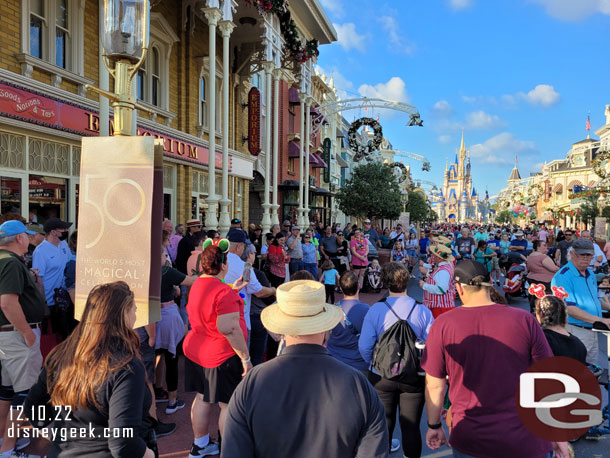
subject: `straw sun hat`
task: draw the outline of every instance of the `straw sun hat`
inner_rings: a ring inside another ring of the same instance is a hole
[[[450,262],[455,260],[455,259],[452,253],[451,249],[444,245],[439,244],[433,247],[432,247],[430,251],[436,256],[438,257],[444,261]]]
[[[326,303],[325,286],[318,282],[310,280],[299,280],[286,283],[279,286],[276,293],[277,303],[265,308],[261,314],[261,320],[266,329],[275,334],[296,336],[317,334],[333,329],[343,318],[343,312],[339,307]]]

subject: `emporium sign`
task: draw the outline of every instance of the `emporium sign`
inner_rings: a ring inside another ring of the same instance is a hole
[[[40,125],[83,136],[98,136],[100,129],[100,119],[98,114],[94,112],[69,103],[63,103],[54,99],[30,92],[16,86],[0,82],[0,115]],[[163,141],[164,155],[174,157],[204,165],[209,164],[209,149],[204,146],[184,141],[150,129],[139,126],[137,130],[137,136],[152,136]],[[222,168],[222,153],[216,151],[215,162],[215,168]],[[110,118],[110,134],[113,134],[113,120]],[[260,94],[259,96],[259,114],[260,112]]]
[[[248,150],[253,155],[259,155],[261,151],[261,99],[260,92],[255,86],[249,91],[248,100]]]

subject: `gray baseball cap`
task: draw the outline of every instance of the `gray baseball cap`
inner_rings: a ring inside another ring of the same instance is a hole
[[[585,254],[589,254],[594,255],[595,253],[594,247],[592,241],[585,239],[578,239],[573,242],[572,247],[575,253],[581,255]]]

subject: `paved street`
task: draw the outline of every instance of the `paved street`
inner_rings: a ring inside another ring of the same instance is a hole
[[[186,402],[187,407],[171,416],[160,414],[161,420],[168,422],[178,422],[178,430],[171,436],[159,439],[159,445],[161,456],[166,458],[187,456],[192,439],[192,431],[190,425],[190,404],[193,394],[181,394],[180,398]],[[592,458],[610,457],[610,446],[606,438],[599,441],[591,441],[581,440],[573,444],[577,457]],[[436,451],[429,450],[425,445],[421,457],[436,458],[451,456],[451,451],[445,447]],[[423,298],[423,292],[419,287],[417,281],[413,279],[409,285],[408,291],[410,295],[420,302]],[[363,294],[361,298],[364,302],[372,304],[385,294],[385,290],[378,294]],[[518,298],[513,301],[511,305],[526,310],[530,310],[526,298]],[[606,342],[600,342],[600,349],[603,355],[603,360],[599,362],[607,368]],[[421,424],[422,438],[426,431],[427,417],[425,409]],[[398,458],[403,456],[401,451],[391,454],[391,458]],[[398,426],[394,432],[394,438],[400,438],[400,432]],[[604,396],[604,403],[607,403],[607,392]],[[159,412],[161,409],[164,404],[159,404]],[[180,383],[180,387],[184,385]]]
[[[162,458],[182,458],[188,455],[191,444],[193,438],[190,419],[190,408],[194,395],[190,393],[184,393],[181,389],[184,385],[182,377],[183,373],[183,361],[180,362],[180,369],[179,398],[185,401],[186,407],[172,415],[167,415],[163,413],[165,407],[163,403],[158,404],[158,408],[160,419],[165,422],[176,422],[178,426],[177,431],[170,436],[159,439],[159,449]],[[610,446],[606,437],[598,441],[581,440],[573,444],[577,458],[601,458],[610,457]],[[421,457],[436,458],[451,456],[451,451],[445,447],[436,451],[429,450],[425,445]],[[422,291],[419,287],[417,281],[414,279],[409,283],[408,293],[418,301],[422,300]],[[605,339],[601,339],[600,346],[601,355],[600,366],[607,368],[607,348]],[[36,440],[27,450],[35,456],[42,453],[45,444]],[[364,302],[372,304],[385,294],[385,290],[378,294],[364,294],[360,297]],[[528,310],[529,306],[526,298],[519,298],[512,301],[512,306]],[[427,417],[425,409],[421,424],[422,438],[426,431]],[[401,450],[391,454],[391,458],[399,458],[403,456]],[[393,436],[400,439],[400,432],[396,427]],[[604,404],[607,404],[607,392],[604,392]]]

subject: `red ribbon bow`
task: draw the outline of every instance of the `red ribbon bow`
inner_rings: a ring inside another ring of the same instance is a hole
[[[569,295],[565,290],[563,287],[560,287],[552,286],[552,290],[554,295],[562,300],[568,297],[569,297]]]
[[[546,294],[545,290],[545,286],[541,284],[532,284],[529,288],[528,290],[531,295],[533,295],[538,298],[543,298]]]

